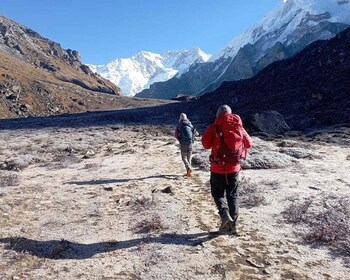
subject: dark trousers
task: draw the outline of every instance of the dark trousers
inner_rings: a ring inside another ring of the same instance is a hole
[[[219,211],[220,218],[221,217],[229,213],[234,222],[234,225],[237,226],[239,212],[238,201],[239,173],[221,174],[211,172],[210,181],[211,189],[211,193],[215,203]]]

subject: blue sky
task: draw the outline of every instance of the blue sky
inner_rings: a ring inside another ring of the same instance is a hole
[[[207,53],[216,53],[236,36],[257,22],[268,12],[284,0],[98,0],[0,0],[0,14],[24,25],[36,31],[43,36],[61,44],[62,48],[78,50],[84,63],[95,64],[104,64],[116,58],[129,57],[142,50],[161,53],[167,50],[178,50],[199,47]]]

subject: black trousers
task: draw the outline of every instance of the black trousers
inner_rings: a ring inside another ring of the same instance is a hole
[[[239,174],[240,173],[220,174],[211,172],[210,181],[211,189],[211,193],[215,203],[219,211],[220,218],[229,213],[234,222],[234,225],[237,226],[239,212],[238,201]]]

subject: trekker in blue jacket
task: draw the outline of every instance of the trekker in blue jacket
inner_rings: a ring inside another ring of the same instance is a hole
[[[189,177],[193,176],[192,175],[192,171],[191,160],[194,140],[197,133],[195,129],[185,113],[181,113],[180,115],[178,124],[175,131],[175,138],[179,141],[180,145],[181,157],[186,169],[186,175]]]

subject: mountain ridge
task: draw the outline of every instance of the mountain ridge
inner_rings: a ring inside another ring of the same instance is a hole
[[[165,82],[154,83],[151,87],[137,94],[138,97],[170,99],[179,94],[200,95],[215,90],[222,82],[245,79],[253,76],[272,62],[293,56],[309,44],[320,39],[330,39],[350,25],[350,4],[348,0],[342,1],[333,0],[328,6],[322,0],[315,0],[301,1],[289,0],[280,5],[259,23],[237,37],[208,61],[199,65],[191,65],[190,70],[179,77],[175,77]],[[311,13],[312,9],[315,9],[315,14]],[[278,41],[281,37],[285,41]],[[304,2],[309,5],[302,5]]]
[[[350,82],[348,78],[350,74],[350,52],[348,47],[350,43],[350,27],[330,40],[321,40],[314,42],[293,57],[272,63],[255,76],[245,80],[226,82],[213,92],[205,94],[184,106],[189,106],[188,111],[192,112],[196,111],[201,112],[201,122],[206,118],[214,118],[216,108],[224,103],[232,107],[234,112],[240,114],[246,123],[253,129],[257,129],[254,124],[257,118],[266,112],[274,111],[281,114],[291,129],[303,131],[320,126],[328,126],[346,123],[350,124]]]
[[[99,85],[89,87],[89,85],[85,85],[86,88],[104,93],[116,94],[120,94],[119,89],[114,85],[100,79],[91,72],[87,66],[81,63],[80,55],[78,51],[69,49],[65,50],[60,46],[60,44],[43,37],[38,33],[18,23],[0,15],[0,50],[9,55],[13,55],[18,59],[26,62],[35,67],[44,69],[53,74],[59,79],[66,81],[65,74],[62,75],[60,69],[65,66],[57,64],[62,63],[68,65],[80,74],[84,74],[96,80]]]
[[[139,99],[127,99],[119,97],[121,93],[120,89],[109,81],[95,74],[85,65],[81,63],[79,52],[74,50],[65,50],[57,43],[43,37],[38,33],[12,20],[0,15],[0,118],[10,118],[53,115],[67,113],[84,112],[88,110],[101,110],[142,106],[159,103],[159,100],[147,101]]]

